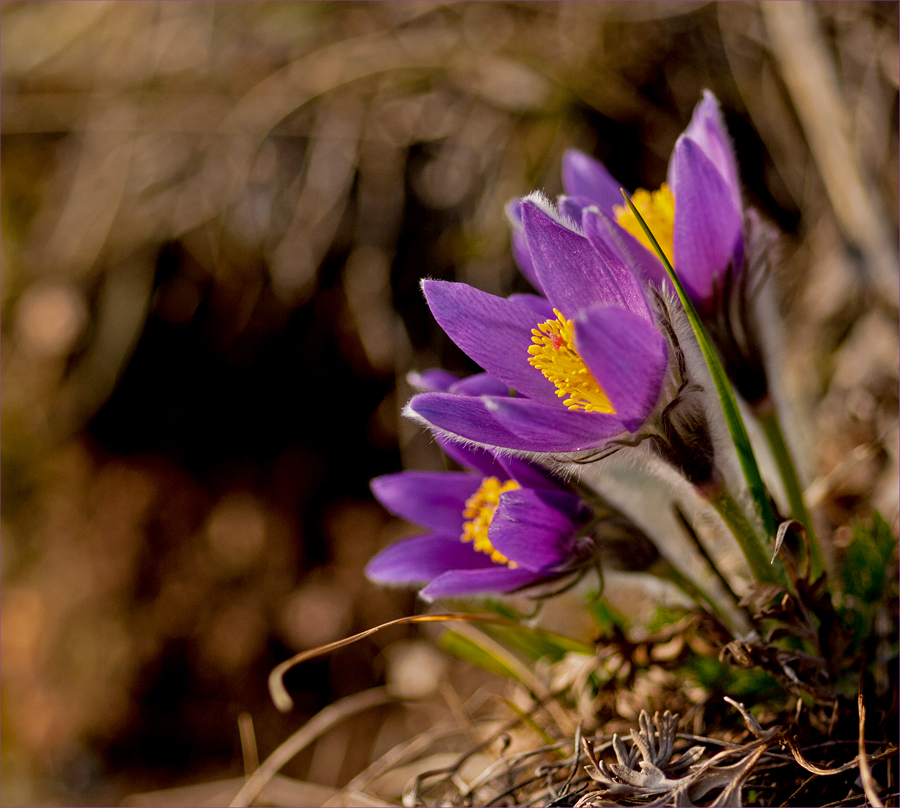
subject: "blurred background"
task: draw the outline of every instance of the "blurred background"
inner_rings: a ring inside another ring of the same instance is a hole
[[[2,4],[2,800],[5,805],[116,804],[129,793],[242,775],[238,716],[251,715],[261,757],[332,700],[384,681],[389,644],[419,636],[398,630],[301,667],[286,680],[299,705],[288,717],[275,712],[265,686],[270,668],[290,655],[414,611],[413,594],[380,590],[364,580],[363,567],[373,553],[411,529],[383,512],[367,491],[370,477],[406,468],[443,468],[436,446],[398,413],[410,394],[405,375],[437,364],[464,373],[474,369],[434,324],[417,287],[420,277],[456,279],[500,295],[527,289],[511,261],[504,203],[535,188],[559,194],[561,153],[576,146],[602,159],[627,188],[660,186],[671,148],[705,87],[718,95],[737,148],[747,199],[784,231],[778,298],[784,314],[786,379],[813,498],[836,527],[875,508],[897,523],[897,409],[898,3],[390,2],[7,2]],[[326,786],[344,782],[389,742],[378,712],[300,754],[286,772]],[[395,720],[394,736],[413,730]],[[441,656],[437,670],[457,670]]]

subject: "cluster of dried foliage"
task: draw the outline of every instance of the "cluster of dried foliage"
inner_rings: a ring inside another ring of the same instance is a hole
[[[376,508],[365,491],[369,477],[400,467],[435,468],[441,461],[425,435],[397,418],[409,370],[433,365],[469,369],[430,321],[417,289],[420,276],[462,280],[494,293],[521,288],[508,249],[504,202],[535,187],[557,193],[560,154],[573,145],[609,161],[628,186],[657,187],[671,146],[704,86],[713,89],[730,115],[749,199],[786,230],[782,276],[788,394],[806,414],[794,437],[808,458],[809,500],[828,517],[838,549],[850,539],[850,523],[878,511],[897,522],[897,3],[126,3],[3,3],[2,109],[3,622],[2,633],[4,801],[17,804],[112,802],[128,791],[222,776],[254,763],[253,749],[273,750],[305,714],[412,666],[429,671],[440,694],[414,708],[394,704],[318,727],[285,771],[307,782],[271,780],[265,797],[271,804],[396,799],[416,773],[404,764],[428,758],[440,784],[419,778],[406,800],[606,804],[615,797],[652,805],[680,770],[659,749],[645,720],[635,747],[663,780],[618,743],[616,764],[596,763],[614,731],[629,732],[643,708],[678,711],[705,750],[709,776],[754,758],[753,801],[864,800],[858,763],[821,786],[780,743],[784,714],[757,715],[766,730],[742,730],[710,682],[685,678],[675,663],[706,640],[686,629],[609,644],[601,666],[610,672],[598,694],[583,675],[568,708],[518,685],[503,719],[482,688],[489,681],[415,640],[373,639],[291,674],[300,709],[288,719],[277,716],[264,689],[267,672],[282,658],[411,611],[412,599],[378,591],[362,579],[364,562],[406,529]],[[874,766],[889,740],[883,721],[896,707],[896,690],[867,709]],[[818,765],[838,769],[858,754],[843,735],[822,747]],[[185,804],[223,798],[216,788],[150,798]],[[801,725],[822,730],[822,710],[802,708]],[[670,754],[671,721],[658,736]]]

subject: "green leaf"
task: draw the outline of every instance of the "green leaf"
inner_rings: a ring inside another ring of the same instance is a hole
[[[490,651],[469,638],[453,630],[448,630],[441,635],[438,641],[439,646],[444,650],[491,673],[496,675],[521,681],[519,677],[509,666]]]
[[[594,620],[598,625],[600,637],[611,638],[616,635],[616,630],[625,631],[629,625],[627,619],[613,608],[606,599],[595,596],[588,598],[588,610]]]
[[[867,604],[874,604],[882,597],[887,579],[887,573],[897,541],[892,532],[889,524],[876,512],[873,516],[871,525],[858,524],[854,526],[851,540],[846,550],[842,568],[844,592],[857,598]]]
[[[784,694],[784,690],[771,675],[762,670],[734,668],[715,658],[695,654],[690,657],[685,666],[699,683],[711,692],[722,692],[734,697],[759,699],[774,698]]]
[[[518,628],[485,624],[481,630],[506,646],[518,651],[530,659],[536,661],[542,658],[548,658],[553,662],[560,661],[567,653],[593,654],[593,649],[588,645],[555,633],[526,626]]]

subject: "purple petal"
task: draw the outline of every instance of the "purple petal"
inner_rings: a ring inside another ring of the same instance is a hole
[[[555,396],[555,388],[543,375],[528,363],[528,349],[532,343],[532,330],[539,322],[535,313],[529,309],[461,283],[423,281],[423,290],[434,317],[454,342],[483,368],[508,386],[530,397],[552,400]]]
[[[486,449],[452,440],[439,435],[436,440],[446,454],[452,459],[464,467],[475,470],[485,477],[493,476],[503,481],[510,479],[510,474],[491,452]]]
[[[486,406],[498,425],[508,430],[514,437],[514,442],[499,445],[515,450],[541,452],[566,452],[587,450],[603,445],[610,439],[627,431],[622,422],[615,415],[568,410],[559,400],[555,406],[527,399],[511,398],[507,399],[486,399]]]
[[[515,262],[522,274],[535,289],[542,292],[522,230],[521,211],[521,199],[514,199],[506,205],[506,212],[512,226],[511,243],[511,248]]]
[[[519,437],[496,421],[492,413],[486,406],[486,401],[501,400],[487,397],[471,397],[440,393],[425,393],[413,397],[407,405],[405,412],[409,417],[423,421],[436,432],[439,436],[467,440],[492,448],[520,449],[527,452],[530,447],[519,445],[523,442]]]
[[[611,415],[570,411],[560,403],[548,405],[525,398],[463,397],[440,393],[423,393],[412,398],[405,411],[408,416],[424,422],[440,436],[472,441],[491,449],[538,452],[568,452],[594,448],[627,431],[616,417]]]
[[[578,506],[578,497],[561,492],[551,493],[519,489],[503,493],[489,529],[489,537],[495,549],[522,568],[534,571],[550,570],[559,567],[572,559],[574,543],[577,526],[565,511],[574,512]]]
[[[692,118],[684,134],[697,143],[725,180],[732,194],[734,204],[738,211],[742,209],[738,168],[733,146],[725,124],[718,101],[709,90],[705,90],[702,99],[695,108]]]
[[[426,600],[443,597],[469,596],[490,593],[507,593],[540,580],[542,575],[523,569],[513,569],[493,563],[493,569],[467,570],[457,570],[441,575],[419,593]]]
[[[533,311],[538,315],[540,322],[555,318],[552,305],[545,298],[538,295],[528,294],[513,294],[507,299]]]
[[[623,259],[619,245],[613,234],[622,230],[600,211],[594,207],[584,212],[583,223],[588,229],[585,234],[591,244],[598,253],[606,266],[610,284],[614,284],[619,302],[615,302],[610,294],[610,305],[617,305],[621,308],[625,308],[652,322],[652,315],[646,301],[643,289],[637,277]],[[653,259],[658,267],[660,261]]]
[[[628,232],[622,228],[612,219],[597,208],[588,208],[582,214],[582,228],[585,236],[595,249],[599,249],[598,244],[604,244],[606,249],[614,250],[622,263],[633,269],[635,274],[646,283],[661,288],[670,282],[663,266],[659,259]],[[642,300],[647,304],[642,293]]]
[[[535,289],[539,292],[543,291],[528,248],[524,233],[520,231],[514,231],[511,236],[511,248],[514,260],[521,273]]]
[[[742,247],[742,218],[740,209],[735,206],[731,192],[725,180],[696,142],[682,135],[676,144],[674,158],[673,193],[676,199],[673,246],[676,272],[691,297],[700,307],[713,296],[713,287],[721,284],[721,279],[731,263],[739,264]]]
[[[406,471],[374,478],[369,485],[377,499],[391,512],[413,523],[450,535],[462,534],[463,512],[467,499],[475,493],[482,481],[480,476],[464,472],[438,472]]]
[[[376,555],[367,565],[366,576],[371,580],[382,583],[424,583],[442,575],[449,570],[492,569],[497,566],[487,554],[476,551],[471,544],[456,539],[428,534],[398,541]]]
[[[521,208],[526,239],[542,286],[550,302],[569,318],[574,317],[578,311],[594,303],[628,307],[628,297],[620,288],[623,274],[631,274],[619,261],[612,267],[586,239],[563,226],[542,210],[533,201],[526,201]]]
[[[564,187],[567,195],[587,198],[611,216],[613,206],[622,204],[621,185],[609,172],[602,163],[579,151],[572,149],[564,154],[562,171]]]
[[[563,217],[568,219],[580,226],[582,219],[583,211],[587,208],[592,206],[597,207],[597,203],[593,200],[587,197],[579,196],[570,196],[560,195],[557,200],[557,205],[559,212]]]
[[[506,396],[510,394],[509,387],[488,373],[481,373],[464,378],[451,385],[446,391],[454,394],[470,396],[491,395]]]
[[[503,467],[506,477],[513,479],[524,488],[553,491],[559,491],[566,490],[564,485],[558,477],[548,470],[531,461],[511,456],[499,456],[496,461]]]
[[[665,339],[656,327],[642,318],[623,309],[595,306],[583,313],[575,322],[576,347],[585,364],[608,397],[618,417],[630,432],[637,430],[653,409],[659,397],[668,361],[668,352]]]
[[[418,390],[424,392],[441,392],[445,391],[461,380],[461,376],[439,368],[432,368],[421,372],[410,372],[407,377],[409,384]]]

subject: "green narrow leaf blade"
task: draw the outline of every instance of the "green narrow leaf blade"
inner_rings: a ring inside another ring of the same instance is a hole
[[[453,630],[448,630],[439,637],[438,644],[443,650],[465,661],[475,665],[492,674],[522,682],[514,670],[489,650],[480,645],[473,640]]]

